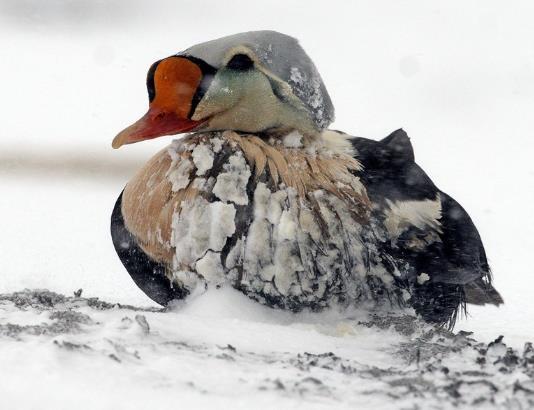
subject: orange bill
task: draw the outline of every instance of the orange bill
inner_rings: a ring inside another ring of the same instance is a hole
[[[198,65],[184,57],[170,57],[161,61],[157,66],[154,73],[154,98],[150,103],[148,112],[139,120],[122,131],[115,137],[112,143],[113,148],[118,148],[125,144],[129,144],[166,135],[170,135],[192,131],[200,125],[203,121],[194,121],[189,118],[193,99],[202,79],[202,72]]]

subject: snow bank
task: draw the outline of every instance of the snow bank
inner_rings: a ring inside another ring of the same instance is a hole
[[[25,408],[131,409],[162,408],[180,403],[180,408],[282,408],[286,409],[367,408],[455,408],[459,406],[478,406],[482,408],[527,408],[534,405],[534,351],[529,343],[522,352],[508,348],[500,338],[491,344],[478,343],[466,332],[455,334],[430,327],[407,315],[363,317],[354,312],[326,312],[320,315],[290,314],[262,307],[230,289],[211,291],[187,305],[178,305],[169,311],[107,303],[94,298],[68,297],[44,290],[26,291],[0,295],[0,367],[4,375],[0,389],[0,408]]]

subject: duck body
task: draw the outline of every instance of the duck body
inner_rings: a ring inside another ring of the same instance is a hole
[[[333,305],[369,307],[386,306],[412,307],[429,322],[452,324],[465,304],[502,304],[502,299],[491,285],[491,275],[480,237],[468,214],[450,197],[438,189],[415,161],[410,139],[402,129],[377,142],[326,129],[334,115],[332,104],[315,66],[293,38],[272,31],[244,33],[200,44],[152,65],[147,77],[150,106],[146,115],[116,136],[113,147],[169,134],[192,132],[155,155],[129,182],[117,200],[112,216],[111,231],[116,252],[137,285],[153,300],[163,305],[211,287],[232,286],[258,302],[273,307],[297,311],[304,309],[319,310]]]
[[[390,140],[378,142],[327,131],[321,141],[306,142],[302,136],[294,132],[284,138],[270,141],[251,134],[239,134],[231,131],[194,134],[177,141],[151,159],[128,184],[116,204],[112,226],[114,244],[122,261],[136,283],[156,302],[163,304],[209,288],[227,285],[268,306],[297,311],[304,309],[318,310],[335,304],[363,306],[389,305],[412,306],[429,321],[447,322],[466,301],[466,286],[473,281],[489,291],[489,272],[478,233],[463,210],[437,188],[415,163],[408,137],[399,129]],[[461,230],[451,227],[449,219],[460,222]],[[454,244],[462,242],[461,252]]]

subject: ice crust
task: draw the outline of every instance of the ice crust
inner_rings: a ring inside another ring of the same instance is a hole
[[[231,236],[235,231],[235,208],[233,204],[226,204],[219,201],[211,203],[198,196],[195,200],[182,203],[181,210],[174,214],[173,220],[171,244],[176,250],[176,266],[191,265],[204,256],[208,250],[219,252],[222,250],[226,242],[226,238]]]
[[[259,302],[297,311],[303,308],[321,309],[333,303],[380,304],[385,302],[376,297],[377,289],[402,302],[406,301],[406,290],[395,285],[399,271],[390,261],[385,265],[386,259],[377,246],[375,236],[385,236],[384,228],[372,223],[363,226],[354,213],[354,198],[347,199],[320,188],[301,196],[295,188],[275,180],[268,165],[263,175],[257,175],[238,145],[220,133],[209,133],[189,137],[171,146],[172,165],[167,174],[174,187],[185,189],[183,171],[193,166],[192,185],[199,191],[196,197],[182,202],[173,216],[171,246],[175,249],[172,279],[190,290],[203,289],[228,283]],[[319,144],[314,140],[312,157],[321,156],[328,158],[347,155],[342,142]],[[271,141],[274,148],[282,151],[296,149],[310,150],[300,134],[293,132],[278,141]],[[365,196],[364,189],[356,173],[340,172],[337,184],[338,189],[350,188]],[[420,220],[407,218],[392,205],[388,222],[397,230],[401,223],[418,225]],[[430,223],[431,215],[420,217]],[[181,162],[173,158],[184,158]]]
[[[246,163],[242,153],[238,151],[236,154],[231,156],[228,161],[223,167],[225,171],[217,176],[217,181],[213,189],[213,193],[224,202],[232,202],[238,205],[246,205],[248,202],[248,198],[246,190],[248,181],[251,175],[249,166]]]
[[[196,175],[203,175],[207,170],[211,169],[212,165],[213,165],[214,151],[204,144],[199,144],[193,149],[192,153],[193,161],[195,165],[196,169]]]

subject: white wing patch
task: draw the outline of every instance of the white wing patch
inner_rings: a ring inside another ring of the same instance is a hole
[[[440,232],[441,224],[440,222],[442,207],[439,193],[434,200],[429,199],[420,201],[391,201],[387,200],[388,209],[385,210],[385,219],[384,224],[391,238],[394,240],[411,227],[415,227],[419,229],[429,229]]]

